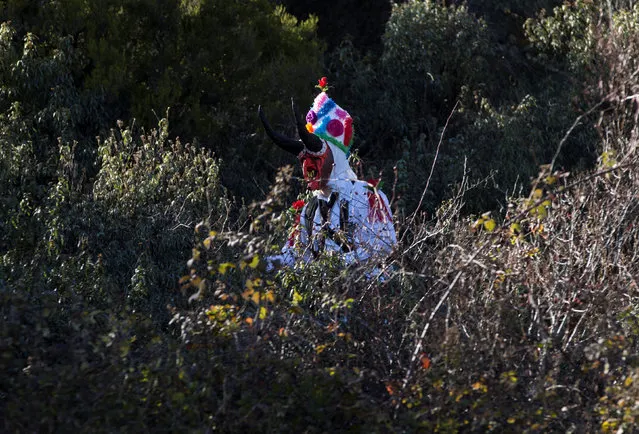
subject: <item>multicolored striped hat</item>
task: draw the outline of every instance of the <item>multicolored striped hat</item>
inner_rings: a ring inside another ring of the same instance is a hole
[[[353,121],[348,112],[340,107],[327,95],[326,90],[328,89],[326,77],[322,77],[318,82],[318,86],[322,91],[315,99],[313,104],[306,116],[306,129],[317,136],[333,144],[343,151],[348,156],[353,135]]]

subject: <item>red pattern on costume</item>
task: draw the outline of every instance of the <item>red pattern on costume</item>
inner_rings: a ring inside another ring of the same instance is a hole
[[[287,241],[287,246],[293,247],[297,238],[300,233],[300,228],[301,212],[305,204],[304,200],[298,200],[293,203],[290,209],[292,212],[296,213],[295,220],[292,231]]]
[[[376,190],[367,191],[369,206],[367,219],[369,223],[381,222],[385,223],[391,219],[391,215],[382,198],[377,192]],[[367,181],[374,189],[378,184],[380,179],[370,179]]]
[[[380,222],[386,223],[390,217],[390,213],[379,194],[378,194],[369,190],[368,195],[369,206],[367,219],[369,223]]]
[[[295,219],[295,225],[294,223],[293,229],[287,241],[287,245],[291,247],[293,247],[297,238],[298,237],[300,232],[300,227],[299,229],[300,224],[301,214],[298,214]]]
[[[353,134],[352,119],[350,116],[347,116],[344,122],[344,137],[343,142],[346,147],[348,147],[350,143]]]

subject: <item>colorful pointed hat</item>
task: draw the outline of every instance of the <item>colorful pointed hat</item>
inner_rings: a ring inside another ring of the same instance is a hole
[[[322,77],[319,81],[319,87],[322,91],[315,99],[313,104],[306,116],[306,127],[308,131],[325,140],[335,145],[347,155],[349,154],[351,141],[353,136],[353,121],[348,112],[337,105],[326,93],[328,87],[326,77]]]

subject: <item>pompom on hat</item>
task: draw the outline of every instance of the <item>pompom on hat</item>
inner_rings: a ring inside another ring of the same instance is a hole
[[[348,112],[340,107],[327,95],[326,91],[328,88],[326,77],[322,77],[318,82],[318,87],[322,92],[317,95],[311,108],[306,115],[306,129],[311,133],[333,144],[343,151],[347,157],[350,152],[350,146],[353,135],[353,121]]]

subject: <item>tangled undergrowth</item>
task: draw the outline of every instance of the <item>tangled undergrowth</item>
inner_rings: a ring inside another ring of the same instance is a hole
[[[191,272],[182,282],[197,289],[191,310],[176,312],[173,322],[180,325],[183,343],[201,361],[233,353],[233,365],[270,364],[272,378],[268,379],[284,389],[252,398],[250,407],[233,408],[237,416],[255,413],[260,427],[286,426],[304,415],[321,432],[339,428],[346,418],[347,426],[455,431],[466,428],[478,430],[580,431],[633,425],[637,416],[635,387],[636,365],[638,242],[639,205],[635,167],[639,162],[632,146],[616,162],[603,157],[597,172],[577,178],[546,167],[534,184],[530,197],[513,200],[502,222],[485,215],[473,220],[458,217],[464,191],[444,206],[437,222],[416,220],[406,227],[400,244],[388,262],[393,278],[382,283],[361,278],[365,273],[338,269],[329,258],[270,276],[260,272],[260,260],[270,241],[255,234],[216,233],[203,226],[198,228],[200,240],[190,261]],[[221,380],[243,404],[242,391],[251,390],[259,370],[238,375],[236,367]],[[235,262],[226,262],[229,244],[242,253]],[[233,417],[233,429],[253,426],[240,417]],[[325,416],[315,419],[310,408],[300,409],[298,403],[305,402]],[[283,215],[264,213],[277,223],[284,219]],[[310,380],[310,390],[291,385]]]

